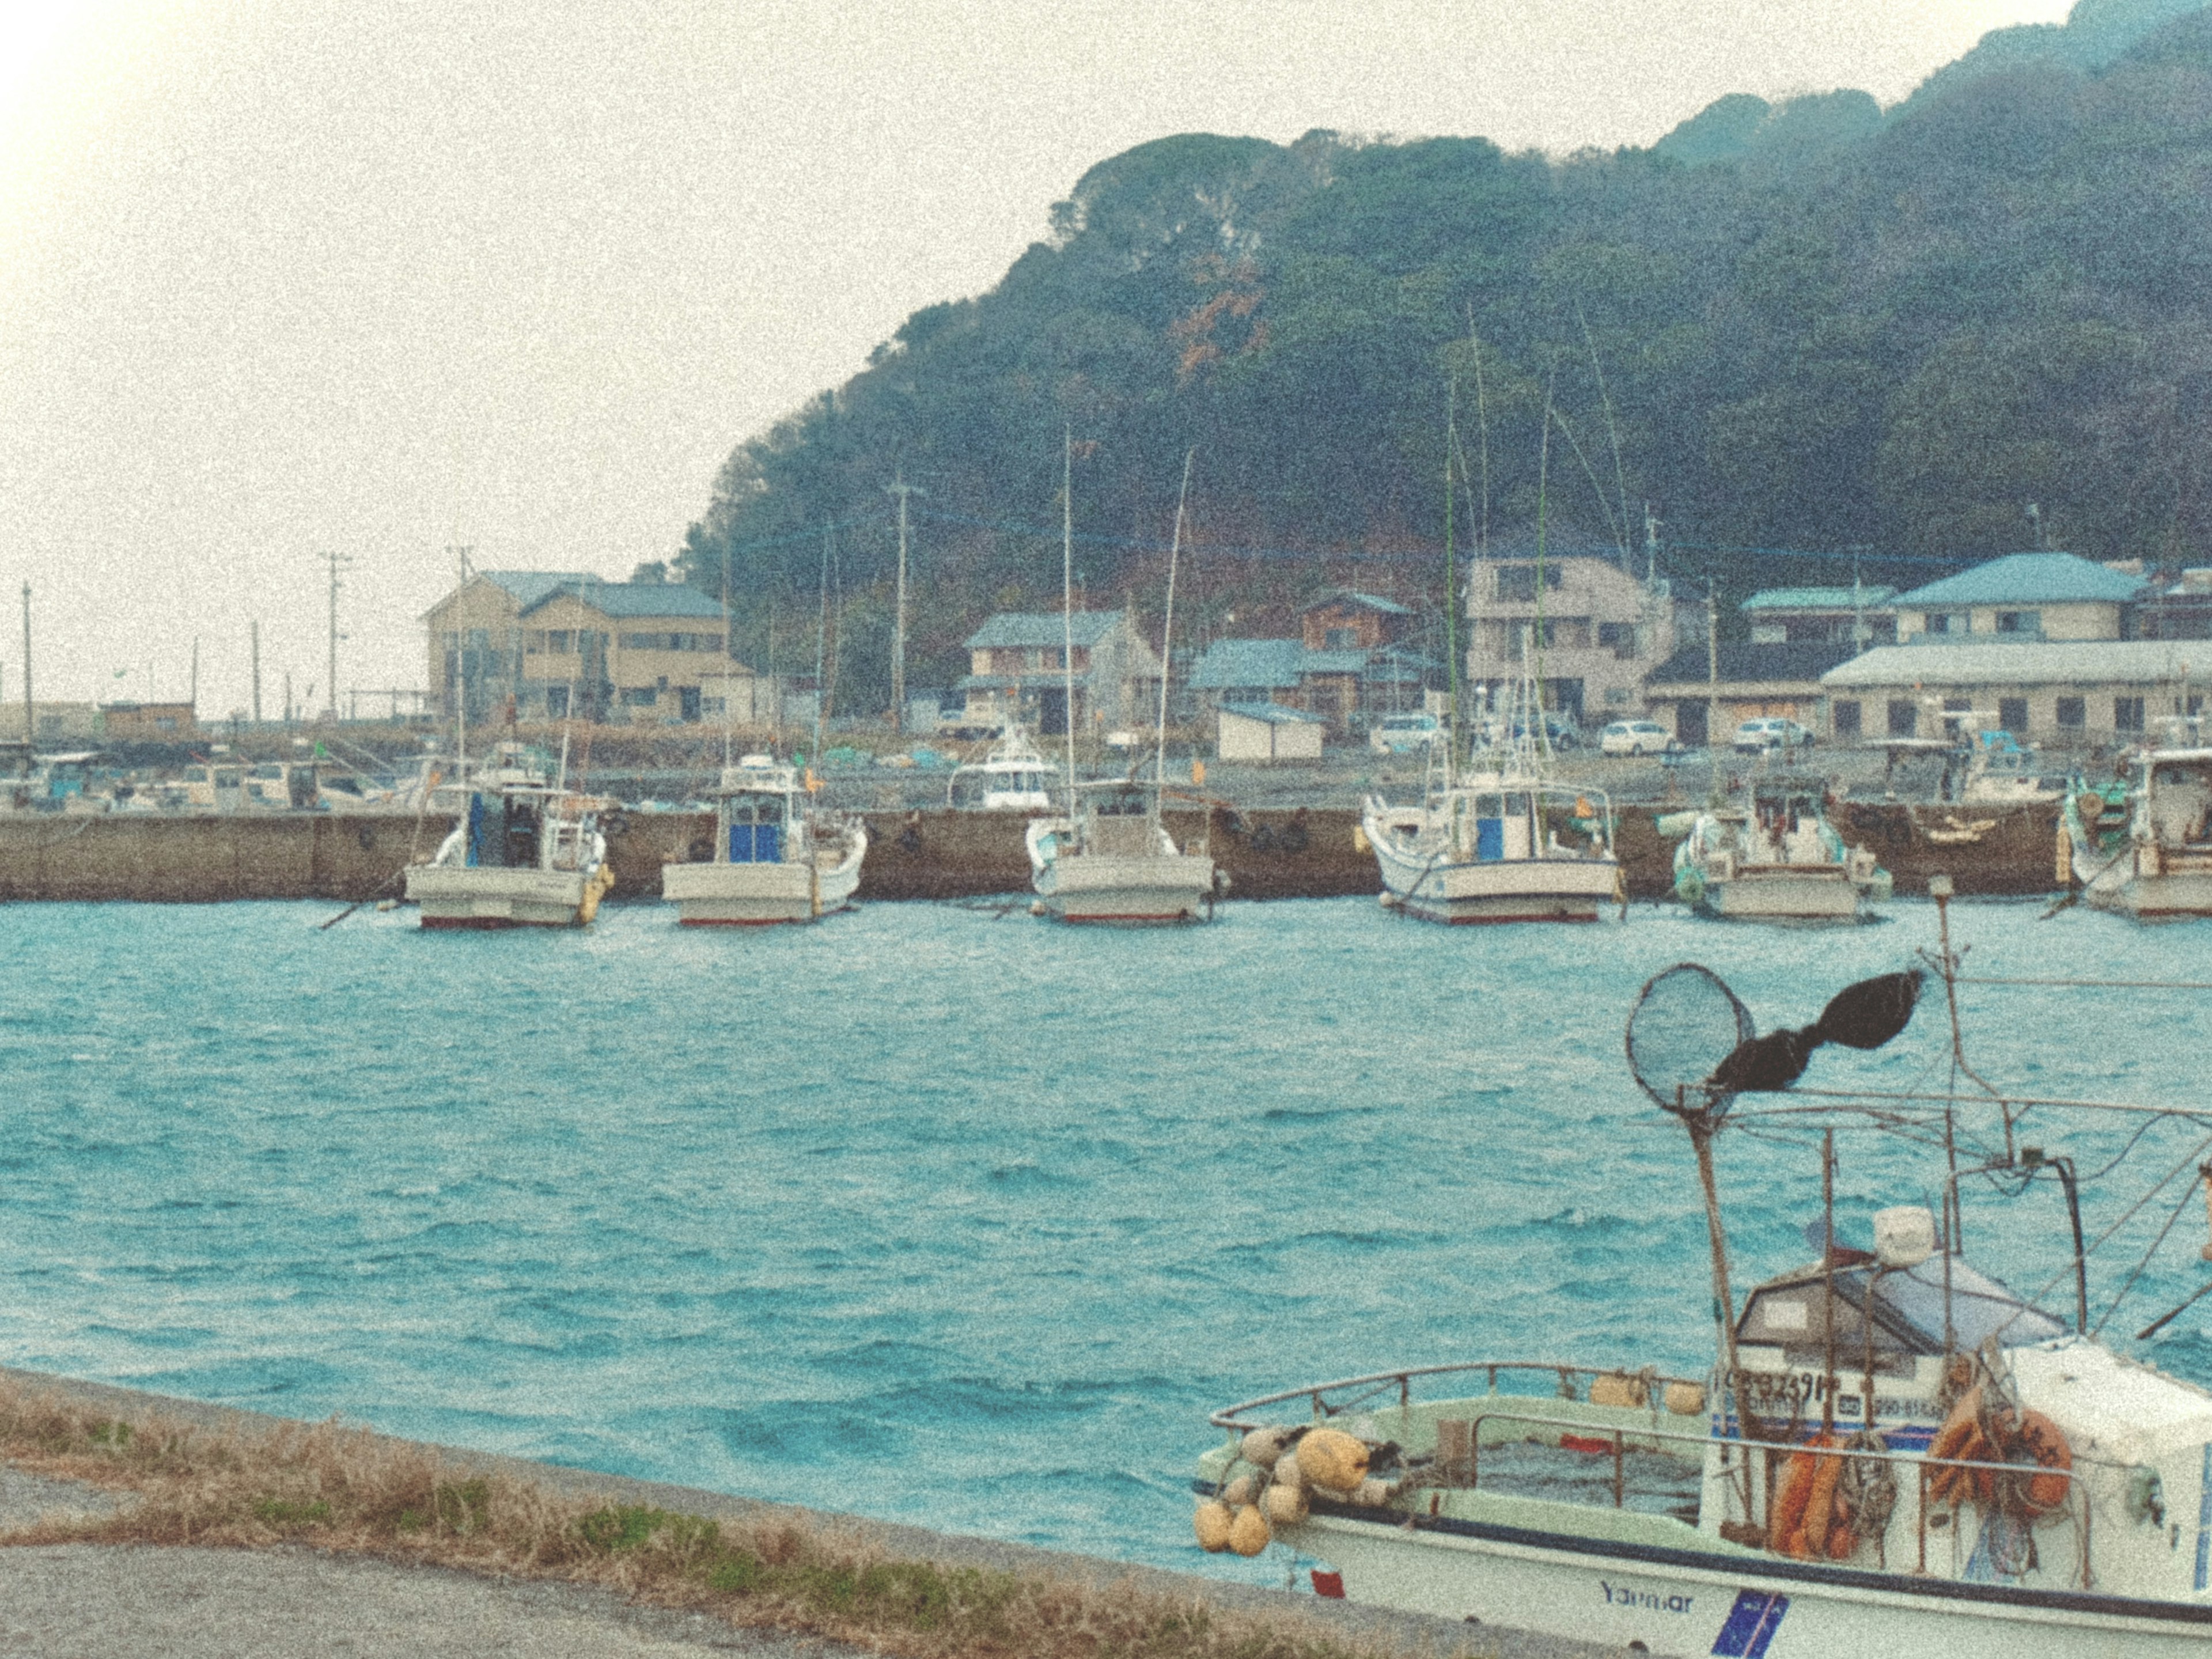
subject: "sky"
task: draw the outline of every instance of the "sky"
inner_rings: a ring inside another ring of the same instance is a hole
[[[918,307],[990,288],[1091,165],[1142,141],[1198,130],[1288,140],[1316,127],[1374,135],[1481,134],[1512,149],[1648,143],[1720,95],[1864,88],[1888,103],[1996,27],[2063,21],[2066,0],[909,0],[903,5],[772,0],[0,0],[0,694],[21,698],[21,586],[30,583],[39,701],[185,696],[197,639],[203,719],[249,707],[251,623],[261,625],[264,714],[276,718],[286,672],[302,706],[326,704],[327,556],[343,558],[337,684],[366,715],[427,678],[420,615],[453,584],[458,545],[480,567],[589,570],[614,579],[677,550],[733,447],[849,374]]]

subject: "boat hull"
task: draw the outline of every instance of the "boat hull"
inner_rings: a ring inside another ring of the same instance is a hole
[[[1199,854],[1129,855],[1066,852],[1047,862],[1034,876],[1033,885],[1048,914],[1066,921],[1127,925],[1159,925],[1200,920],[1214,889],[1215,867],[1210,857]]]
[[[1621,898],[1620,867],[1613,858],[1555,857],[1437,863],[1396,843],[1380,820],[1371,818],[1366,827],[1385,890],[1407,915],[1448,924],[1597,921],[1601,907]]]
[[[1740,872],[1726,878],[1706,878],[1700,908],[1723,919],[1774,921],[1850,921],[1859,918],[1863,901],[1859,890],[1842,866],[1808,867],[1778,866]]]
[[[598,872],[524,868],[421,865],[409,867],[405,879],[405,898],[421,907],[421,926],[427,930],[495,930],[512,927],[581,926],[592,920],[605,885]]]
[[[848,905],[857,888],[866,843],[863,834],[836,864],[823,863],[817,872],[805,861],[783,862],[672,864],[663,867],[663,897],[678,906],[678,925],[689,927],[742,927],[805,923]]]
[[[2084,899],[2094,907],[2147,919],[2177,919],[2212,916],[2212,860],[2160,849],[2158,857],[2147,860],[2144,848],[2134,846],[2115,857],[2089,849],[2077,834],[2074,853],[2075,869],[2086,866],[2094,872],[2083,891]]]
[[[2202,1655],[2212,1641],[2212,1607],[1779,1563],[1769,1558],[1646,1547],[1482,1523],[1423,1519],[1411,1530],[1401,1516],[1384,1522],[1320,1516],[1278,1533],[1282,1541],[1336,1568],[1349,1601],[1610,1644],[1636,1644],[1653,1653],[1744,1656],[1746,1659],[1827,1659],[1838,1654],[1875,1653],[1886,1659],[2122,1659],[2122,1656]]]

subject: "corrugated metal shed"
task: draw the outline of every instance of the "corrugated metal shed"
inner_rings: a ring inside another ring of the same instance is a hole
[[[2158,684],[2179,680],[2186,672],[2212,680],[2212,641],[2090,641],[1912,645],[1876,647],[1820,675],[1821,684],[1832,688],[1913,685],[2029,685],[2069,684]]]
[[[612,618],[666,617],[720,618],[722,611],[720,601],[686,584],[675,582],[611,583],[586,578],[580,593],[572,578],[565,586],[555,586],[521,606],[524,616],[559,597],[580,597],[582,603]]]
[[[1227,639],[1212,641],[1193,672],[1189,684],[1193,690],[1257,690],[1291,689],[1299,684],[1302,661],[1306,655],[1302,641],[1293,639]]]
[[[1848,586],[1785,587],[1759,591],[1743,602],[1740,608],[1747,613],[1765,611],[1850,611],[1856,606],[1866,608],[1886,606],[1898,593],[1893,586],[1863,586],[1856,592]]]

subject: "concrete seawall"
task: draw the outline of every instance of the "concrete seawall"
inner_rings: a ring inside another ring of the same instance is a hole
[[[410,856],[428,856],[452,828],[448,815],[301,815],[177,816],[0,816],[0,900],[182,902],[306,898],[351,902],[397,894]],[[1960,807],[1848,801],[1835,811],[1845,839],[1874,849],[1905,896],[1923,893],[1931,873],[1949,873],[1963,895],[2024,895],[2050,891],[2055,884],[2056,806]],[[1020,815],[933,811],[867,813],[872,843],[858,896],[862,900],[941,900],[1026,891],[1030,879]],[[1355,843],[1358,813],[1344,809],[1212,812],[1210,846],[1238,899],[1371,896],[1380,890],[1373,858]],[[610,824],[609,846],[619,898],[658,898],[664,861],[702,854],[711,845],[712,819],[699,812],[619,814]],[[1659,898],[1671,887],[1673,845],[1656,833],[1657,807],[1632,806],[1620,815],[1620,844],[1631,897]],[[1167,813],[1170,832],[1187,842],[1209,826],[1198,810]]]

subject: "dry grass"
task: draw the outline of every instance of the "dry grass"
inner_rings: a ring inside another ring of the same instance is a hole
[[[890,1558],[866,1537],[777,1516],[735,1523],[575,1496],[529,1480],[454,1468],[425,1449],[330,1424],[215,1432],[154,1415],[110,1420],[0,1379],[0,1457],[30,1472],[87,1482],[126,1498],[111,1516],[45,1522],[6,1535],[12,1544],[76,1542],[242,1547],[295,1544],[414,1564],[601,1586],[656,1605],[711,1613],[735,1625],[797,1631],[924,1659],[958,1654],[984,1659],[1376,1659],[1388,1650],[1335,1633],[1298,1609],[1247,1613],[1140,1589]]]

